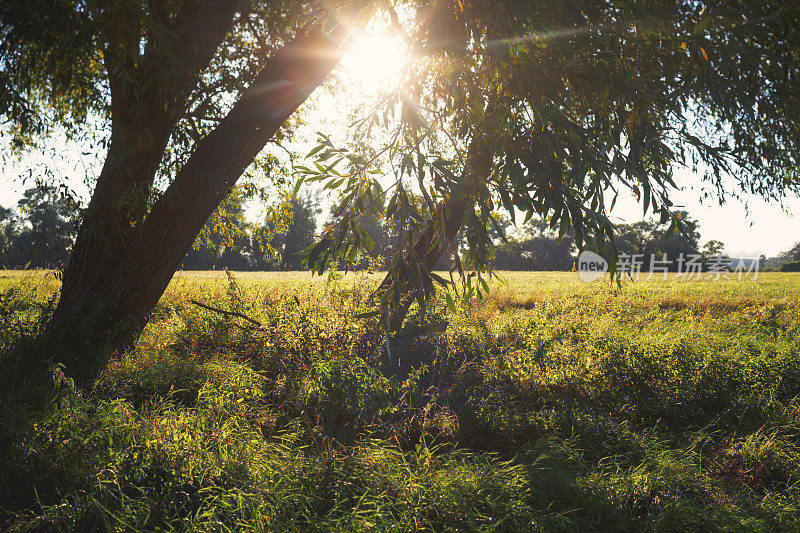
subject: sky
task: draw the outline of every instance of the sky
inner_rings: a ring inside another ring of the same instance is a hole
[[[677,169],[675,176],[680,188],[672,196],[676,209],[683,209],[700,222],[701,245],[711,239],[724,242],[726,252],[735,257],[765,255],[771,257],[791,248],[800,238],[800,199],[793,197],[787,199],[782,206],[754,196],[744,196],[742,200],[730,199],[722,206],[712,199],[702,202],[701,178],[686,169]],[[364,102],[391,86],[393,78],[399,77],[407,57],[402,50],[402,43],[388,37],[373,36],[354,44],[340,66],[349,82],[358,84],[358,93],[351,90],[332,93],[318,90],[313,97],[307,117],[307,124],[298,131],[298,139],[292,149],[301,154],[307,153],[316,143],[315,131],[343,132],[352,111],[364,107]],[[84,182],[85,176],[98,172],[102,163],[103,153],[90,147],[71,144],[57,136],[47,143],[47,149],[29,154],[20,161],[0,162],[0,205],[7,207],[14,206],[24,190],[32,184],[29,176],[35,176],[44,163],[84,199],[88,200],[90,191]],[[630,223],[642,220],[642,208],[632,196],[623,197],[622,192],[611,214],[612,221]],[[261,211],[258,205],[251,205],[247,213],[250,219],[257,219]],[[0,142],[9,142],[8,138],[0,137]],[[322,197],[323,205],[331,202]]]
[[[701,177],[683,168],[676,172],[676,183],[683,187],[671,196],[676,209],[684,209],[699,222],[701,244],[713,239],[724,243],[726,252],[732,257],[751,257],[763,254],[771,257],[789,249],[800,240],[800,198],[788,197],[783,204],[769,203],[757,196],[745,195],[742,200],[730,199],[720,206],[715,199],[702,201]],[[618,199],[611,217],[614,222],[620,221],[630,223],[642,220],[642,208],[632,196]]]

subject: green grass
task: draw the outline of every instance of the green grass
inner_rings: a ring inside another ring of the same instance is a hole
[[[91,389],[77,391],[58,370],[32,377],[21,356],[37,348],[35,333],[51,306],[59,283],[51,275],[0,272],[0,367],[4,377],[0,394],[0,527],[15,530],[397,530],[472,531],[579,530],[791,531],[800,528],[800,274],[761,274],[757,281],[644,281],[625,285],[621,291],[607,283],[581,284],[573,273],[504,273],[507,285],[495,284],[489,298],[451,314],[442,301],[423,319],[414,315],[391,343],[392,361],[387,360],[384,334],[372,321],[354,318],[369,309],[369,295],[380,277],[351,275],[331,282],[302,273],[236,274],[230,283],[223,273],[180,273],[173,281],[134,351],[113,359]],[[192,298],[255,318],[262,328],[193,306]]]

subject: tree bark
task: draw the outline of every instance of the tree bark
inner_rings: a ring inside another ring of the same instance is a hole
[[[59,303],[47,327],[48,340],[67,350],[67,355],[86,341],[117,350],[129,348],[139,336],[152,310],[204,224],[213,211],[230,192],[238,178],[285,121],[327,77],[340,58],[341,35],[330,36],[315,28],[302,34],[272,57],[256,79],[217,127],[202,140],[163,195],[150,208],[143,220],[132,228],[123,221],[103,222],[102,217],[87,217],[76,240],[75,255],[66,270]],[[79,353],[74,353],[63,362],[89,377],[94,376],[102,362],[85,362]],[[124,246],[109,248],[96,242],[109,231],[124,232]],[[113,157],[113,140],[109,158]],[[107,161],[103,173],[111,164]]]
[[[108,44],[104,56],[111,95],[111,115],[112,127],[109,150],[79,231],[64,278],[62,293],[70,294],[79,285],[101,284],[103,275],[113,272],[117,264],[126,254],[139,224],[145,216],[153,182],[169,138],[178,120],[185,112],[187,98],[202,69],[206,67],[231,27],[239,0],[195,0],[186,6],[179,16],[158,35],[149,35],[147,48],[140,53],[140,30],[126,22],[126,13],[118,13],[112,9],[107,16],[116,20],[109,24]]]

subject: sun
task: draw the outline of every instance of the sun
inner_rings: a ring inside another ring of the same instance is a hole
[[[366,90],[373,92],[392,88],[398,83],[410,59],[406,44],[399,36],[381,33],[357,35],[341,63],[345,79],[361,86]]]

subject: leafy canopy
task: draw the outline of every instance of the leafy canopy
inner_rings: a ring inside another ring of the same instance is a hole
[[[409,245],[427,228],[437,228],[428,248],[445,239],[446,220],[464,201],[463,230],[478,278],[487,271],[493,245],[489,233],[494,209],[503,207],[516,224],[538,215],[564,234],[573,229],[577,247],[602,250],[614,231],[607,214],[619,194],[634,194],[645,212],[653,212],[674,231],[692,231],[670,201],[676,167],[686,167],[700,172],[707,187],[719,200],[745,191],[775,201],[798,191],[800,119],[795,111],[800,101],[800,5],[779,1],[589,1],[569,0],[525,1],[407,1],[411,16],[391,18],[395,30],[403,34],[414,57],[401,84],[355,126],[357,139],[386,138],[386,142],[367,151],[334,145],[324,134],[311,153],[312,164],[302,170],[310,178],[342,192],[338,224],[330,226],[309,255],[309,265],[317,270],[372,246],[357,220],[361,211],[384,217],[398,231],[401,254],[396,255],[392,270],[395,285],[412,270],[420,273],[412,289],[429,295],[436,277],[428,273],[421,254]],[[428,220],[409,198],[417,192],[440,219]]]
[[[416,270],[415,281],[402,287],[429,295],[433,279],[414,244],[423,235],[449,253],[457,250],[446,242],[447,221],[456,218],[478,278],[487,271],[492,251],[492,212],[502,206],[516,224],[538,215],[563,234],[572,229],[577,246],[602,250],[614,229],[606,216],[618,194],[631,192],[673,230],[686,230],[683,219],[672,212],[673,172],[679,166],[696,169],[719,199],[741,191],[777,200],[798,190],[800,66],[800,7],[794,2],[751,0],[633,0],[617,1],[589,0],[411,0],[393,3],[341,2],[323,12],[335,24],[343,6],[360,25],[376,12],[387,29],[402,36],[412,56],[401,84],[378,102],[364,103],[365,115],[352,128],[356,146],[337,146],[323,135],[312,153],[314,163],[298,170],[342,194],[333,222],[310,252],[307,262],[315,271],[372,250],[373,242],[358,220],[384,218],[399,248],[390,267],[395,285]],[[146,118],[149,102],[136,95],[187,95],[159,168],[160,180],[168,182],[197,141],[215,125],[268,59],[315,10],[299,2],[241,1],[233,11],[233,22],[205,68],[185,69],[190,78],[171,79],[176,43],[202,43],[199,37],[179,33],[207,2],[175,0],[164,2],[39,0],[1,3],[0,12],[0,95],[6,127],[21,148],[59,127],[105,140],[111,118],[130,109],[113,107],[111,93],[123,91],[125,103]],[[82,128],[94,119],[106,127]],[[422,196],[424,208],[410,199]]]
[[[83,146],[109,148],[113,122],[120,128],[138,129],[141,135],[150,135],[162,120],[170,126],[169,137],[151,190],[134,191],[150,202],[167,186],[201,139],[214,129],[278,49],[285,45],[312,14],[305,3],[289,1],[171,0],[155,2],[140,0],[19,0],[0,4],[0,105],[4,136],[13,142],[2,151],[5,158],[40,146],[41,141],[58,132]],[[250,177],[269,175],[281,185],[287,178],[276,155],[264,151],[247,172]],[[278,144],[291,136],[298,122],[290,120],[271,141]],[[224,36],[217,47],[213,32],[221,31]],[[151,139],[144,138],[139,142],[145,147]],[[87,176],[92,184],[98,176]]]

